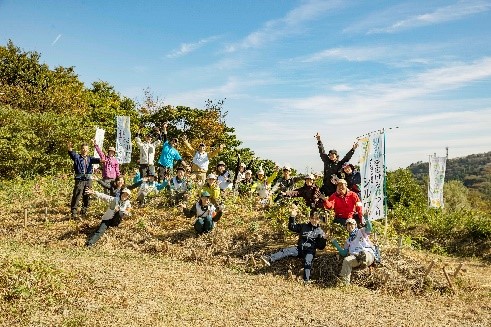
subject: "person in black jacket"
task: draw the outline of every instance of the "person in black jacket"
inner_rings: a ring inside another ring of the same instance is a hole
[[[305,283],[309,283],[313,261],[317,249],[321,250],[325,248],[326,244],[326,235],[319,225],[320,220],[317,212],[312,212],[309,223],[296,224],[297,211],[295,207],[291,212],[288,226],[289,230],[299,234],[299,238],[296,246],[288,247],[270,255],[261,256],[261,260],[269,267],[272,263],[287,257],[299,257],[303,259],[304,267],[303,278]]]
[[[352,148],[340,161],[336,150],[329,150],[328,154],[325,153],[324,147],[322,143],[321,138],[319,133],[317,133],[316,136],[319,153],[324,165],[323,174],[324,172],[323,184],[320,190],[324,195],[328,197],[333,194],[336,190],[336,184],[337,175],[344,163],[349,161],[353,155],[359,143],[354,143]],[[331,181],[332,177],[335,180]]]

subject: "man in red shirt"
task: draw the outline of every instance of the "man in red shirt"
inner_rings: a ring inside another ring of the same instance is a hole
[[[347,182],[343,179],[338,179],[336,191],[328,198],[321,196],[324,201],[324,209],[334,209],[335,215],[334,222],[346,226],[346,220],[350,218],[354,218],[359,225],[363,225],[362,204],[357,194],[351,191],[347,187]]]

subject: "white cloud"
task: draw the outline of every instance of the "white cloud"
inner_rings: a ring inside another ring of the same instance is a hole
[[[445,7],[438,8],[431,12],[416,15],[405,18],[395,22],[388,26],[382,27],[372,28],[368,30],[367,34],[382,33],[394,33],[399,31],[422,26],[437,24],[450,21],[458,20],[471,15],[482,13],[491,9],[491,3],[484,1],[460,1],[456,3]]]
[[[51,45],[53,46],[58,42],[62,35],[63,34],[58,34],[54,41],[53,41]]]
[[[212,37],[205,38],[193,43],[184,43],[180,45],[179,49],[174,50],[165,57],[169,58],[176,58],[184,56],[192,52],[193,52],[202,47],[208,43],[212,42],[220,38],[220,36],[210,36]]]
[[[331,0],[327,1],[323,0],[311,0],[303,3],[298,7],[293,9],[282,18],[268,21],[259,29],[249,34],[241,41],[237,43],[231,44],[226,47],[226,52],[234,52],[240,49],[256,48],[268,43],[287,36],[298,33],[303,29],[302,24],[318,18],[326,12],[339,6],[343,5],[343,1],[335,0]]]

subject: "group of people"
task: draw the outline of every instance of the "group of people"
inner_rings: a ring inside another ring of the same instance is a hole
[[[284,166],[279,177],[280,168],[276,167],[271,176],[266,176],[262,168],[256,170],[255,179],[249,165],[242,163],[239,155],[235,171],[230,171],[223,161],[219,161],[214,170],[210,172],[210,159],[217,156],[225,148],[222,144],[213,151],[207,152],[205,143],[200,143],[198,149],[193,149],[185,136],[182,141],[187,150],[194,152],[190,165],[183,160],[177,148],[178,138],[169,139],[167,133],[167,124],[163,124],[163,133],[155,127],[152,132],[136,136],[135,141],[139,151],[139,165],[131,184],[127,185],[120,171],[115,148],[110,146],[106,153],[93,141],[94,147],[100,158],[89,156],[89,144],[83,144],[80,153],[75,152],[71,143],[68,144],[68,153],[72,160],[75,180],[71,202],[71,217],[79,216],[78,205],[82,201],[80,215],[86,216],[91,195],[106,201],[109,205],[96,232],[87,241],[85,246],[93,246],[108,228],[118,226],[124,218],[131,213],[130,199],[132,190],[136,190],[136,200],[141,207],[147,205],[147,200],[154,194],[166,190],[172,203],[182,208],[183,215],[189,218],[194,217],[194,230],[199,234],[210,232],[218,222],[223,214],[222,198],[232,194],[256,196],[260,205],[267,206],[286,198],[303,198],[310,211],[310,222],[302,224],[296,222],[297,211],[296,206],[292,211],[288,226],[291,231],[299,234],[298,245],[261,258],[267,266],[276,261],[289,256],[302,257],[304,264],[304,281],[309,282],[313,259],[317,249],[323,249],[326,245],[326,236],[320,226],[320,211],[333,209],[334,213],[334,222],[345,226],[350,235],[343,248],[333,239],[333,246],[345,257],[340,275],[344,283],[349,283],[351,268],[361,265],[369,266],[374,262],[373,247],[369,238],[371,223],[364,220],[360,195],[360,175],[349,161],[354,154],[357,142],[340,161],[336,150],[331,150],[326,154],[319,132],[315,135],[320,156],[324,164],[322,187],[315,185],[316,177],[312,174],[301,176],[291,176],[292,169],[288,166]],[[190,208],[186,208],[191,188],[197,189],[198,198]],[[95,178],[94,167],[97,163],[101,165],[102,178]],[[103,192],[94,191],[92,184],[94,180],[103,187]],[[155,160],[157,149],[162,143],[162,149],[155,168]],[[296,187],[297,182],[303,179],[305,183],[300,187]]]

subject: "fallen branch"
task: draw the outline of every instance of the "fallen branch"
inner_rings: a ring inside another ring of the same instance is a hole
[[[455,293],[455,290],[452,283],[450,278],[446,271],[445,266],[443,266],[442,269],[444,275],[449,285],[449,286],[453,293]]]

